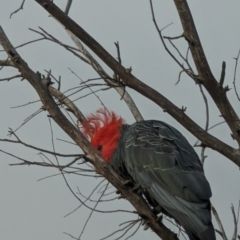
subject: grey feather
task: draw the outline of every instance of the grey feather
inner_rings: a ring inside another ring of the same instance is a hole
[[[212,194],[209,184],[205,177],[203,169],[199,159],[195,151],[182,134],[177,130],[166,123],[159,121],[144,121],[129,125],[122,126],[122,135],[119,141],[118,147],[114,154],[111,164],[116,171],[125,178],[130,178],[136,183],[140,185],[146,195],[147,199],[151,198],[171,216],[185,228],[190,240],[215,240],[215,233],[211,221],[210,202],[209,200]]]

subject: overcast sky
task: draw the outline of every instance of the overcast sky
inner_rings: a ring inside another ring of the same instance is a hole
[[[197,85],[183,74],[179,84],[175,86],[180,69],[165,51],[152,22],[148,0],[123,0],[119,1],[107,0],[74,0],[69,15],[106,48],[113,56],[117,56],[114,42],[119,41],[123,66],[132,67],[134,75],[160,92],[179,107],[186,106],[188,115],[204,128],[206,119],[204,104]],[[79,237],[90,211],[83,207],[67,217],[63,217],[76,208],[80,204],[69,190],[61,176],[54,177],[39,181],[39,179],[58,173],[58,170],[29,166],[20,166],[10,167],[9,163],[17,163],[17,160],[0,152],[0,239],[12,240],[13,239],[40,240],[44,239],[61,240],[72,239],[63,232]],[[222,61],[226,61],[227,66],[225,84],[232,88],[235,61],[240,45],[240,2],[236,0],[226,1],[212,0],[210,1],[189,1],[190,6],[198,32],[212,71],[216,78],[220,77]],[[66,44],[73,45],[61,26],[34,1],[26,1],[24,9],[10,18],[10,14],[21,5],[21,0],[0,1],[0,22],[11,43],[15,46],[40,37],[27,28],[38,30],[39,26]],[[42,41],[18,49],[22,57],[34,71],[51,70],[56,77],[61,76],[62,82],[62,91],[79,85],[80,80],[70,72],[69,67],[84,80],[97,77],[90,67],[62,48],[50,42]],[[232,204],[237,208],[240,197],[240,178],[239,169],[226,158],[208,149],[204,168],[213,193],[212,202],[218,211],[224,225],[227,234],[230,240],[233,233],[233,220],[230,208]],[[8,82],[2,81],[0,89],[1,115],[0,138],[8,138],[8,128],[16,129],[32,114],[42,106],[39,102],[19,108],[12,107],[38,100],[38,96],[27,81],[13,80]],[[52,151],[50,123],[46,112],[41,112],[16,132],[23,141]],[[83,240],[97,240],[106,236],[118,228],[118,224],[127,220],[136,219],[135,215],[127,213],[105,214],[94,213],[81,238]],[[131,94],[145,119],[157,119],[165,121],[179,129],[193,145],[197,139],[151,101],[130,90]],[[173,23],[162,33],[167,36],[177,36],[183,33],[173,1],[154,1],[157,20],[160,28]],[[97,93],[108,108],[114,110],[130,123],[134,123],[134,118],[114,90]],[[0,149],[32,161],[41,161],[38,152],[16,145],[0,142]],[[76,192],[78,187],[83,194],[88,195],[100,180],[75,176],[66,176],[72,188]],[[56,151],[63,153],[80,153],[79,148],[55,139],[70,140],[56,124],[52,121]],[[84,113],[88,113],[101,107],[99,100],[93,95],[75,102]],[[211,133],[232,146],[236,147],[236,143],[232,140],[228,126],[222,125],[213,129]],[[113,203],[103,204],[97,208],[106,210],[121,209],[134,210],[125,200],[117,200]],[[222,121],[219,112],[213,104],[212,100],[208,97],[210,106],[210,126]],[[156,235],[149,230],[143,232],[142,227],[132,239],[158,239]],[[240,106],[232,89],[228,94],[230,101],[240,115]],[[15,70],[4,68],[0,73],[0,79],[18,74]],[[186,42],[182,39],[175,42],[184,54],[187,48]],[[56,4],[63,9],[66,1],[58,0]],[[240,70],[238,69],[237,87],[240,92]],[[87,93],[87,91],[75,94],[72,100]],[[0,60],[5,59],[6,55],[0,52]],[[68,160],[61,159],[63,164]],[[96,193],[95,199],[101,195]]]

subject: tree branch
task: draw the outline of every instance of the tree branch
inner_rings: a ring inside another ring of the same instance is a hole
[[[238,100],[240,101],[240,98],[237,90],[236,83],[236,75],[238,63],[239,58],[240,54],[240,50],[239,50],[236,58],[235,59],[234,57],[235,61],[234,76],[233,81],[234,90]]]
[[[8,66],[13,67],[13,66],[12,62],[8,59],[4,60],[0,60],[0,66]]]
[[[31,84],[38,94],[45,108],[49,113],[53,119],[79,147],[83,150],[90,162],[95,166],[96,172],[100,174],[105,177],[108,181],[120,191],[123,197],[127,199],[135,208],[141,216],[145,216],[146,220],[148,220],[151,228],[157,235],[163,239],[170,240],[178,240],[177,236],[172,232],[161,222],[156,222],[156,216],[151,210],[144,199],[139,195],[135,193],[130,189],[125,189],[122,187],[124,184],[124,180],[118,175],[114,171],[111,167],[103,161],[96,150],[92,148],[92,147],[85,137],[66,117],[60,110],[50,94],[46,81],[42,81],[37,73],[36,74],[29,68],[27,64],[20,56],[9,41],[4,32],[0,26],[0,43],[3,47],[11,60],[12,60],[14,65],[20,72],[27,81]],[[45,6],[46,1],[42,4]]]
[[[198,72],[198,74],[202,82],[202,83],[209,93],[220,111],[222,116],[226,121],[228,125],[231,130],[234,137],[240,147],[240,121],[238,116],[228,99],[226,93],[226,89],[219,87],[218,88],[219,84],[213,75],[210,68],[203,49],[193,20],[189,7],[186,0],[174,0],[184,31],[185,38],[188,42],[190,50]],[[220,85],[223,81],[223,74],[220,83]]]
[[[111,85],[112,83],[112,81],[110,77],[102,67],[96,60],[87,50],[83,45],[79,39],[70,31],[67,29],[65,29],[67,33],[77,47],[88,60],[89,60],[90,64],[92,67],[107,84]],[[135,103],[129,93],[122,87],[115,87],[114,89],[116,90],[123,99],[132,113],[137,122],[143,120],[143,118]]]
[[[20,6],[20,7],[10,14],[10,18],[15,14],[21,10],[22,10],[25,2],[25,0],[22,0],[22,2]]]
[[[226,63],[224,60],[222,63],[222,68],[221,75],[219,83],[220,87],[223,87],[224,79],[225,81],[225,75]]]
[[[5,139],[0,139],[0,142],[8,142],[18,144],[24,145],[26,147],[42,152],[61,157],[78,157],[82,155],[80,154],[63,154],[55,152],[50,151],[45,149],[39,148],[34,146],[21,141],[20,139],[15,140]]]
[[[220,218],[217,211],[216,210],[212,204],[211,208],[212,206],[212,212],[215,218],[220,230],[217,230],[216,228],[217,233],[219,233],[223,240],[228,240],[223,226]]]
[[[78,25],[58,8],[52,1],[46,0],[34,0],[37,2],[59,21],[61,23],[75,35],[84,43],[117,74],[123,79],[125,85],[135,90],[141,94],[154,102],[167,112],[194,135],[200,140],[208,147],[213,149],[219,152],[228,158],[232,161],[237,165],[240,166],[240,155],[239,151],[233,148],[214,137],[205,131],[186,115],[181,109],[177,107],[162,95],[158,92],[142,82],[134,76],[108,53],[104,48],[83,29]],[[232,118],[232,112],[226,121],[230,122],[236,131],[235,125],[240,124],[238,118]],[[226,108],[223,106],[224,110]]]
[[[51,86],[50,85],[49,90],[51,94],[51,95],[58,99],[60,103],[62,103],[66,105],[68,109],[69,110],[74,114],[77,119],[81,122],[85,120],[85,116],[83,114],[76,106],[71,100],[62,93],[55,88]]]

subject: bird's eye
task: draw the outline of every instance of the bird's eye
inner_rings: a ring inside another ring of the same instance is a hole
[[[97,148],[100,152],[102,149],[102,145],[98,145],[98,148]]]

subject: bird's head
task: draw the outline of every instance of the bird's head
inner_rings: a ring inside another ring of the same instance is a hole
[[[81,129],[84,134],[89,140],[94,148],[100,151],[102,157],[106,162],[110,162],[115,149],[116,149],[121,133],[120,128],[124,121],[122,118],[113,112],[105,109],[100,109],[95,112],[89,115],[84,122],[81,123]]]

